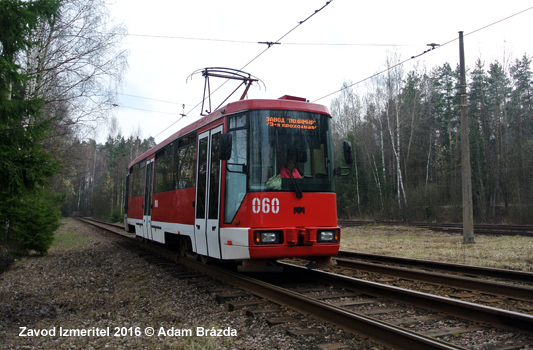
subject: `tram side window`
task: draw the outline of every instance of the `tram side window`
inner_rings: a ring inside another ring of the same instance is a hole
[[[133,197],[142,196],[144,192],[144,175],[145,163],[144,161],[134,165],[131,170],[130,175],[130,198]]]
[[[248,165],[248,131],[247,114],[242,115],[234,116],[229,119],[229,126],[233,141],[232,146],[231,158],[228,162],[228,168],[233,171],[226,171],[226,183],[225,204],[224,223],[231,223],[243,201],[245,197],[247,184],[246,177],[246,173],[241,170]]]
[[[264,189],[265,186],[270,177],[277,175],[273,168],[276,153],[274,152],[275,148],[275,143],[268,142],[259,142],[251,143],[251,157],[256,161],[251,164],[251,179],[250,187],[255,190]],[[253,134],[252,139],[258,139],[262,136]]]
[[[194,187],[195,182],[196,154],[196,134],[191,134],[180,139],[178,143],[178,148],[176,154],[177,162],[177,188],[180,189]]]
[[[129,169],[126,178],[126,189],[124,197],[124,212],[127,213],[128,213],[128,198],[132,197],[130,196],[131,186],[130,187],[131,175]]]
[[[175,159],[173,156],[174,143],[171,143],[156,153],[155,164],[154,193],[157,193],[176,189],[176,175],[174,170],[175,168]]]

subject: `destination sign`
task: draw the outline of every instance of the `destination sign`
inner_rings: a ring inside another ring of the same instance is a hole
[[[268,127],[281,128],[301,129],[308,130],[315,130],[317,127],[317,121],[308,119],[289,118],[281,117],[272,117],[266,116],[266,122]]]

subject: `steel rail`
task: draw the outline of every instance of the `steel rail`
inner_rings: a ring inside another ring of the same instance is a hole
[[[388,275],[442,285],[465,289],[465,290],[478,291],[490,294],[495,294],[531,301],[533,301],[533,288],[477,279],[475,278],[448,275],[444,274],[399,267],[394,267],[383,265],[357,261],[348,259],[336,258],[337,265],[343,267]]]
[[[302,313],[312,315],[317,318],[334,324],[353,334],[357,334],[374,339],[377,343],[383,343],[399,349],[442,350],[460,350],[464,348],[433,338],[422,335],[385,322],[379,321],[360,314],[354,313],[316,299],[253,278],[211,265],[206,265],[191,259],[182,257],[178,253],[161,246],[150,244],[107,228],[102,223],[98,224],[87,220],[80,220],[118,235],[128,241],[161,256],[172,260],[192,269],[241,288],[255,295],[285,306]]]
[[[533,273],[523,271],[509,270],[486,267],[439,262],[426,260],[413,259],[389,256],[361,253],[343,251],[339,251],[338,257],[346,257],[350,258],[368,260],[376,262],[389,263],[415,267],[422,267],[479,276],[483,276],[499,278],[523,282],[533,283]]]
[[[378,342],[394,346],[394,348],[409,349],[463,349],[463,348],[401,328],[391,324],[373,319],[335,306],[272,284],[210,265],[205,265],[190,259],[180,257],[179,262],[195,270],[248,291],[255,295],[285,306],[305,314],[310,314],[322,320],[335,324],[349,332],[373,338]]]
[[[352,333],[370,337],[376,341],[390,345],[395,348],[408,349],[464,349],[464,348],[410,331],[397,326],[361,315],[324,302],[253,278],[211,265],[205,265],[197,261],[182,257],[176,252],[168,249],[163,246],[146,243],[127,235],[120,235],[129,241],[159,255],[180,263],[197,271],[232,284],[260,297],[265,298],[305,314],[309,314],[338,326]],[[305,278],[323,283],[330,283],[351,290],[388,299],[416,305],[427,309],[440,311],[477,322],[529,332],[533,329],[533,317],[531,316],[436,296],[424,293],[409,291],[401,288],[379,284],[348,277],[315,270],[311,270],[290,264],[282,263],[286,272],[292,273],[296,276]],[[117,234],[113,229],[108,231]],[[99,225],[95,226],[106,229]]]
[[[280,263],[284,268],[285,273],[289,272],[296,276],[303,277],[307,279],[335,285],[346,289],[395,301],[407,303],[431,310],[442,312],[473,321],[492,325],[498,327],[503,327],[521,331],[530,332],[533,328],[533,316],[491,307],[476,304],[396,287],[377,283],[317,270],[311,270],[294,265],[285,263]]]

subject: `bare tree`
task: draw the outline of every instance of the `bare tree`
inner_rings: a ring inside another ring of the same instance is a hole
[[[58,15],[48,21],[40,20],[28,40],[34,44],[18,56],[18,62],[29,78],[24,87],[24,98],[29,100],[37,98],[45,102],[38,119],[31,122],[47,124],[49,128],[46,136],[40,143],[48,153],[61,161],[63,167],[50,182],[52,189],[67,194],[68,206],[77,212],[89,212],[93,188],[98,177],[97,150],[94,141],[87,143],[83,140],[99,126],[106,123],[113,107],[115,94],[127,66],[126,52],[121,49],[121,41],[127,33],[122,26],[113,24],[105,0],[61,0]],[[87,168],[85,174],[78,170]]]
[[[395,166],[397,190],[397,195],[398,207],[402,208],[402,198],[405,205],[407,200],[402,173],[401,162],[401,133],[402,125],[400,115],[401,114],[402,102],[400,98],[403,81],[403,68],[397,65],[399,58],[395,56],[391,57],[387,55],[386,62],[388,69],[382,81],[384,98],[387,102],[387,109],[385,115],[395,162]]]
[[[120,43],[126,32],[124,28],[112,23],[104,0],[63,0],[59,15],[54,22],[42,22],[34,40],[38,42],[26,56],[26,68],[33,78],[26,86],[26,96],[31,97],[39,97],[45,99],[45,118],[53,119],[56,126],[56,135],[74,130],[78,133],[82,127],[96,127],[97,123],[106,119],[114,102],[114,93],[127,66],[126,53],[120,49]]]
[[[386,167],[385,144],[384,125],[383,120],[380,116],[381,112],[384,108],[382,99],[380,98],[381,94],[381,87],[378,79],[372,79],[371,83],[374,85],[369,88],[372,92],[368,92],[366,99],[367,111],[366,116],[367,122],[372,125],[378,138],[379,147],[381,158],[381,165],[382,181],[383,185],[387,182],[386,178],[387,174]],[[380,197],[383,201],[383,195],[381,181],[375,183],[379,184]],[[376,163],[376,175],[379,180],[377,165]],[[376,161],[374,156],[372,153],[372,158]],[[370,151],[369,153],[368,152],[370,158]]]
[[[340,139],[351,139],[357,142],[359,131],[358,131],[361,120],[361,102],[357,94],[355,94],[349,83],[345,82],[343,85],[342,92],[340,96],[332,102],[332,112],[335,122],[335,128],[337,136],[336,141],[340,144]],[[357,168],[357,151],[353,151],[354,163],[356,167],[354,174],[355,178],[355,196],[354,201],[358,211],[361,215],[361,199],[359,175]],[[354,146],[356,145],[354,141]]]

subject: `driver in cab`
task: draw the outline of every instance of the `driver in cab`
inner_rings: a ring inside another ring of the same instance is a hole
[[[299,172],[296,168],[295,165],[296,163],[294,158],[290,157],[291,158],[288,158],[285,164],[281,167],[280,172],[281,178],[296,178],[300,179],[302,178]]]

